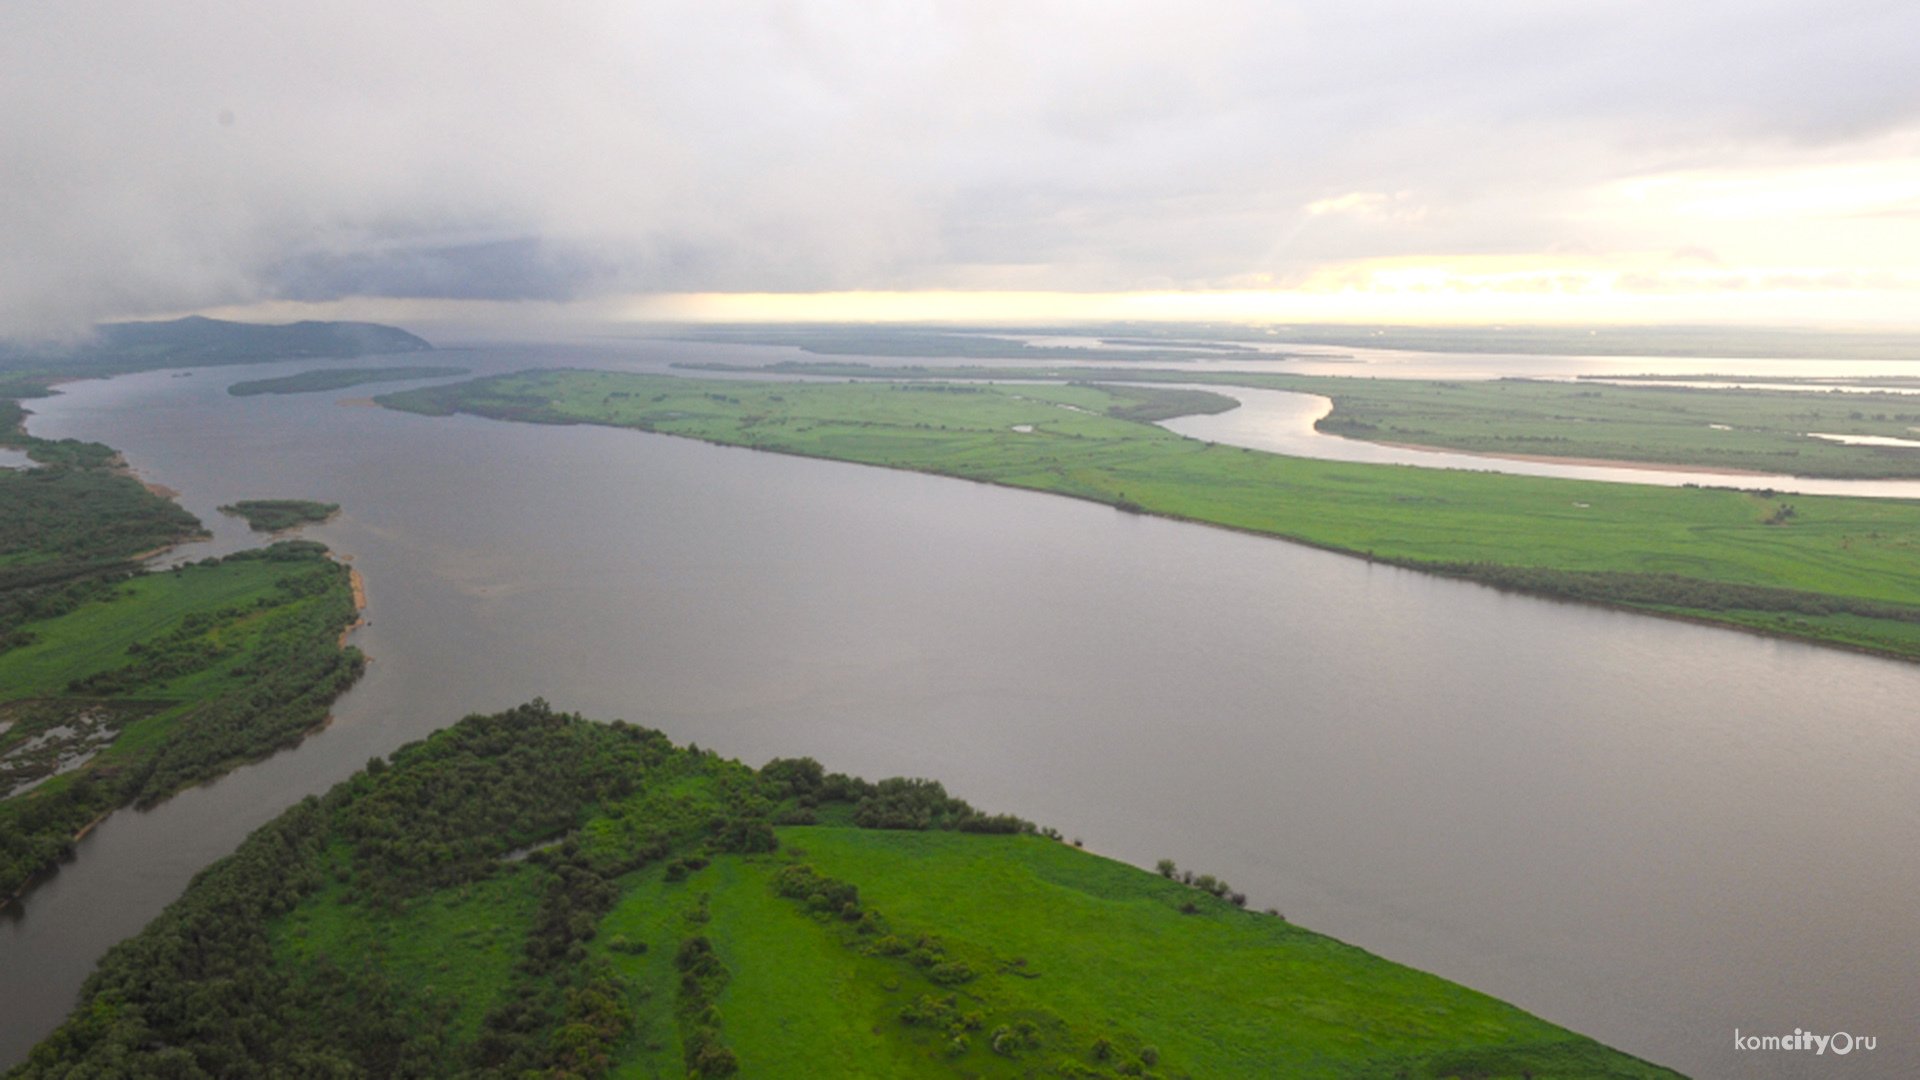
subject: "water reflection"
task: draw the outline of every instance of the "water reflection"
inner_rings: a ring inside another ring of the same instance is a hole
[[[1792,1075],[1793,1062],[1732,1054],[1730,1029],[1843,1028],[1882,1037],[1871,1069],[1920,1072],[1920,1027],[1907,1004],[1920,972],[1911,898],[1920,892],[1920,733],[1912,722],[1920,668],[1725,631],[1518,597],[1257,538],[960,481],[754,452],[611,429],[434,419],[337,404],[338,394],[230,399],[225,382],[294,369],[280,365],[186,380],[144,375],[74,386],[37,405],[36,434],[108,439],[216,529],[209,551],[256,540],[212,508],[238,498],[288,496],[342,503],[343,516],[308,533],[355,558],[370,583],[370,624],[355,639],[375,660],[322,735],[146,813],[116,814],[0,935],[0,1063],[13,1061],[58,1021],[99,953],[149,920],[202,867],[289,803],[463,714],[544,696],[562,707],[648,724],[752,762],[802,753],[857,774],[936,776],[980,805],[1030,816],[1140,865],[1164,856],[1215,875],[1304,924],[1480,988],[1629,1050],[1701,1075]],[[558,364],[657,370],[670,359],[764,357],[749,349],[651,344],[479,350],[454,361],[486,372]]]
[[[1242,406],[1224,413],[1168,419],[1159,426],[1192,438],[1295,456],[1329,460],[1497,472],[1508,474],[1671,486],[1716,486],[1813,494],[1884,498],[1920,498],[1920,480],[1844,480],[1677,469],[1658,466],[1610,466],[1519,459],[1405,447],[1346,438],[1317,431],[1313,425],[1330,413],[1334,405],[1324,396],[1286,391],[1187,383],[1186,388],[1204,390],[1235,398]]]

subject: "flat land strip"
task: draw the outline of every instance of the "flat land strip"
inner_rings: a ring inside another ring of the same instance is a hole
[[[1321,395],[1333,401],[1333,411],[1316,426],[1323,432],[1356,439],[1482,454],[1613,461],[1810,477],[1852,479],[1920,479],[1920,446],[1851,445],[1813,436],[1819,434],[1920,440],[1920,394],[1637,385],[1523,379],[1442,380],[1336,377],[1268,373],[1106,368],[881,367],[856,363],[786,362],[763,369],[772,373],[846,378],[1168,382],[1273,389]],[[706,370],[753,370],[706,364]]]
[[[440,366],[387,366],[379,367],[315,369],[283,377],[236,382],[228,387],[229,394],[236,396],[250,396],[264,394],[292,394],[338,390],[366,384],[455,376],[469,373],[467,368]]]
[[[769,450],[940,474],[1084,498],[1127,510],[1221,525],[1524,591],[1708,621],[1912,659],[1920,656],[1920,502],[1766,495],[1719,489],[1658,487],[1298,459],[1187,439],[1113,411],[1139,408],[1153,391],[1088,385],[983,385],[933,381],[775,382],[580,371],[522,373],[386,395],[382,404],[432,415],[459,412],[525,422],[607,424]]]

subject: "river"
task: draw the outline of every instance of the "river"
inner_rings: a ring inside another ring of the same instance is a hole
[[[1223,413],[1179,417],[1160,422],[1161,427],[1192,438],[1290,455],[1341,461],[1500,472],[1509,474],[1667,486],[1700,485],[1808,494],[1879,498],[1920,499],[1920,480],[1859,480],[1703,471],[1653,465],[1611,465],[1504,457],[1378,443],[1325,434],[1314,425],[1333,410],[1333,402],[1324,396],[1288,391],[1205,384],[1162,384],[1146,384],[1207,391],[1236,399],[1241,405]]]
[[[148,921],[201,868],[292,801],[463,715],[543,696],[559,707],[645,724],[751,762],[804,753],[850,773],[934,776],[985,809],[1019,813],[1137,865],[1169,856],[1310,927],[1491,993],[1616,1046],[1703,1076],[1899,1075],[1920,1072],[1920,1027],[1909,1005],[1919,979],[1920,837],[1920,667],[1722,630],[1512,595],[1259,538],[956,480],[768,454],[622,430],[428,418],[338,402],[372,390],[232,399],[227,383],[321,365],[275,364],[73,383],[31,405],[36,435],[107,440],[215,529],[190,558],[255,542],[214,507],[243,497],[299,497],[342,503],[343,515],[306,533],[351,556],[368,579],[370,624],[355,639],[375,660],[321,735],[145,813],[117,813],[0,930],[0,1064],[13,1062],[59,1021],[98,954]],[[655,369],[669,360],[737,358],[751,349],[659,343],[449,351],[440,358],[484,372],[544,364]],[[1842,1031],[1879,1038],[1879,1049],[1841,1059],[1731,1049],[1741,1032]]]

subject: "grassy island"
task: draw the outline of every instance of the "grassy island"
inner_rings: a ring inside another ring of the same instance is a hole
[[[381,404],[428,414],[463,412],[503,419],[553,423],[603,423],[762,449],[935,473],[1084,498],[1113,506],[1281,537],[1367,558],[1549,596],[1619,606],[1914,659],[1920,652],[1920,503],[1646,486],[1300,459],[1187,439],[1123,415],[1147,391],[1086,385],[989,385],[910,380],[810,383],[702,379],[589,371],[543,370],[385,395]]]
[[[264,394],[291,394],[337,390],[365,384],[445,377],[467,374],[469,369],[443,366],[387,366],[389,367],[316,369],[282,377],[236,382],[228,387],[228,393],[234,396],[250,396]]]
[[[725,364],[688,364],[685,369],[899,380],[1102,381],[1197,383],[1310,393],[1330,398],[1334,409],[1315,426],[1323,432],[1354,439],[1495,456],[1596,461],[1838,479],[1920,479],[1920,396],[1895,392],[1901,383],[1885,381],[1873,392],[1839,392],[1826,383],[1800,381],[1794,390],[1656,385],[1630,378],[1622,385],[1590,380],[1577,382],[1532,379],[1438,380],[1313,376],[1279,373],[1073,367],[1047,368],[993,368],[981,366],[878,366],[857,362],[788,362],[757,369]],[[1831,436],[1882,441],[1849,444]]]
[[[0,472],[0,903],[70,851],[76,832],[119,806],[144,805],[295,741],[325,718],[327,706],[359,673],[363,658],[340,640],[357,615],[348,571],[315,543],[286,543],[164,572],[143,571],[140,557],[203,533],[195,517],[125,473],[117,453],[100,444],[39,440],[19,430],[17,403],[0,401],[12,410],[9,440],[46,465]]]
[[[358,677],[364,658],[340,639],[357,616],[347,569],[312,542],[286,542],[219,560],[125,578],[54,615],[25,623],[0,661],[0,897],[11,895],[70,850],[74,834],[95,819],[121,806],[154,804],[175,791],[292,744],[325,720],[330,703]]]
[[[300,500],[242,500],[217,508],[223,513],[244,518],[252,530],[258,532],[279,532],[327,520],[339,511],[339,504]]]
[[[597,724],[534,703],[496,716],[475,716],[396,752],[325,795],[296,805],[206,872],[153,925],[106,956],[70,1019],[10,1075],[20,1079],[84,1074],[669,1077],[1662,1077],[1674,1075],[1475,992],[1240,906],[1243,898],[1079,851],[1013,817],[983,815],[930,780],[861,781],[794,758],[755,770],[625,723]]]

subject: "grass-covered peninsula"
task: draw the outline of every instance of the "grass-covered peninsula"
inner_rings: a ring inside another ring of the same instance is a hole
[[[1120,508],[1227,526],[1513,589],[1725,624],[1912,659],[1920,656],[1920,504],[1902,501],[1755,494],[1721,489],[1669,488],[1309,460],[1203,443],[1118,414],[1154,391],[1079,385],[979,385],[907,380],[819,383],[718,380],[586,371],[545,370],[385,395],[382,404],[429,414],[458,412],[535,422],[612,424],[736,445],[929,472],[1091,499]]]
[[[440,366],[385,366],[387,367],[315,369],[283,377],[235,382],[228,387],[228,393],[234,396],[251,396],[265,394],[292,394],[338,390],[366,384],[456,376],[469,373],[467,368]]]
[[[15,409],[10,439],[46,465],[0,472],[0,903],[68,852],[77,832],[116,807],[147,804],[295,741],[325,718],[328,705],[359,674],[363,658],[340,639],[357,616],[349,572],[315,543],[286,543],[164,572],[143,571],[139,557],[202,533],[195,517],[123,472],[117,454],[101,444],[48,442],[19,430],[17,404],[0,402]]]
[[[1356,439],[1496,456],[1614,462],[1811,477],[1850,479],[1920,478],[1920,445],[1846,443],[1824,435],[1920,443],[1920,395],[1893,392],[1838,392],[1823,384],[1793,390],[1607,383],[1531,379],[1437,380],[1316,376],[1276,373],[1070,367],[992,368],[981,366],[877,366],[854,362],[781,362],[761,371],[822,377],[946,380],[960,379],[1173,382],[1295,391],[1328,397],[1334,409],[1315,426],[1325,433]],[[754,371],[731,364],[687,365],[688,370]]]
[[[270,500],[241,500],[217,508],[223,513],[244,518],[252,530],[258,532],[279,532],[327,520],[339,511],[339,504],[293,499],[274,499]]]
[[[31,637],[24,628],[35,620],[60,614],[138,570],[140,558],[179,542],[205,535],[199,521],[173,501],[153,491],[129,474],[116,451],[102,443],[36,438],[23,427],[27,413],[16,400],[0,396],[0,445],[22,450],[34,465],[19,469],[0,469],[0,652]]]
[[[496,716],[475,716],[378,761],[323,797],[305,799],[206,872],[152,925],[105,957],[72,1015],[12,1077],[249,1075],[559,1077],[1650,1077],[1674,1075],[1469,990],[1239,906],[1206,890],[1077,850],[1012,817],[983,815],[928,780],[860,781],[794,758],[753,770],[636,726],[590,722],[534,703]]]
[[[124,578],[60,614],[24,623],[0,660],[0,897],[11,895],[69,851],[74,834],[99,816],[122,806],[151,804],[180,789],[292,744],[324,720],[331,702],[359,675],[364,658],[340,639],[357,616],[347,569],[310,542],[287,542],[209,562]]]

